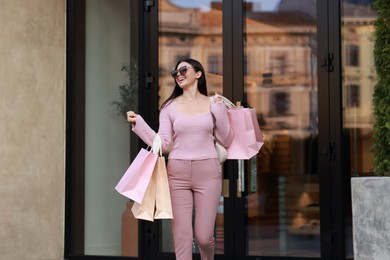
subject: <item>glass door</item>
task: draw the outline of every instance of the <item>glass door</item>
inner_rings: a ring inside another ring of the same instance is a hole
[[[372,100],[375,86],[377,83],[377,78],[374,61],[374,47],[375,41],[373,24],[378,15],[371,8],[373,0],[354,2],[344,0],[340,2],[342,19],[341,22],[341,31],[342,43],[341,48],[343,69],[342,72],[342,94],[344,138],[350,146],[349,152],[346,156],[349,162],[349,172],[344,173],[350,177],[358,177],[375,176],[372,163],[374,156],[372,152],[373,142],[373,128],[374,120]],[[352,222],[351,201],[349,201],[346,210],[347,219],[345,225],[347,235],[345,239],[347,258],[352,260],[353,256],[352,233]]]
[[[252,256],[320,257],[320,200],[318,162],[318,89],[317,66],[317,24],[316,1],[245,0],[244,5],[244,99],[249,107],[255,108],[265,142],[259,154],[251,159],[244,162],[246,167],[245,177],[246,187],[241,196],[245,204],[245,255]]]
[[[210,96],[217,92],[223,95],[223,77],[222,42],[222,2],[215,2],[211,0],[196,1],[190,0],[158,0],[158,80],[159,84],[158,99],[158,106],[160,106],[171,94],[175,85],[170,73],[178,61],[184,58],[192,58],[198,60],[204,67],[206,74],[208,92]],[[224,254],[224,203],[223,196],[221,196],[218,211],[215,230],[216,248],[216,254]],[[170,221],[164,220],[161,223],[160,244],[159,249],[164,254],[173,256],[174,250],[173,240],[170,225]],[[193,253],[198,254],[198,249],[194,240],[193,245]]]
[[[151,78],[147,72],[146,82],[153,82],[144,89],[153,89],[153,84],[158,83],[155,91],[157,99],[150,107],[150,112],[161,105],[173,90],[174,83],[169,73],[180,59],[189,57],[199,60],[205,68],[209,94],[220,93],[235,102],[240,100],[243,105],[255,109],[265,142],[259,154],[249,160],[225,162],[223,188],[215,227],[216,259],[261,259],[269,257],[306,259],[326,257],[333,254],[337,235],[343,238],[344,234],[332,221],[337,218],[342,204],[333,203],[334,198],[332,181],[339,173],[340,156],[333,153],[330,130],[334,122],[330,119],[332,98],[329,89],[337,90],[337,86],[331,86],[332,59],[328,28],[331,14],[327,11],[329,2],[310,0],[236,0],[213,1],[157,0],[152,10],[155,21],[151,21],[152,40],[146,42],[152,50],[149,55]],[[169,220],[153,224],[146,224],[146,240],[151,241],[150,259],[174,259],[174,249]],[[199,259],[197,245],[193,242],[194,259]],[[149,114],[152,122],[157,123],[156,112]],[[317,67],[318,61],[325,60],[324,65]],[[338,41],[337,37],[332,40],[334,45]],[[238,188],[237,183],[242,183],[244,187]]]
[[[211,0],[198,1],[186,0],[159,0],[158,4],[159,12],[159,40],[158,51],[159,55],[158,59],[159,73],[159,105],[169,97],[174,87],[174,82],[170,74],[178,60],[185,58],[192,58],[201,62],[205,69],[206,73],[208,91],[211,95],[218,91],[221,95],[223,91],[222,84],[223,72],[222,63],[222,2],[214,2]]]

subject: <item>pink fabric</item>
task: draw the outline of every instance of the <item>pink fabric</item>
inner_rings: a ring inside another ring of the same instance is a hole
[[[229,124],[227,113],[227,108],[224,103],[211,104],[209,113],[192,116],[182,115],[175,110],[173,101],[160,111],[160,125],[158,133],[162,140],[162,149],[164,153],[169,152],[168,175],[173,214],[172,227],[175,243],[176,260],[192,260],[192,242],[193,232],[203,260],[213,260],[215,244],[214,237],[214,225],[222,187],[221,176],[221,167],[214,144],[214,132],[220,144],[226,147],[232,142],[233,132]],[[150,147],[156,134],[148,125],[141,116],[137,116],[136,122],[133,126],[133,131]],[[193,207],[195,207],[195,216],[194,233],[192,230]],[[172,150],[168,150],[173,140]]]
[[[169,183],[171,195],[173,215],[172,224],[172,228],[174,239],[176,260],[188,260],[192,259],[192,244],[193,234],[199,248],[202,260],[214,260],[215,245],[214,230],[216,215],[222,188],[221,173],[221,167],[217,159],[199,160],[195,161],[183,160],[174,160],[170,159],[167,166]],[[192,230],[193,216],[193,207],[195,207],[194,214],[194,231]]]
[[[215,121],[215,135],[222,146],[227,147],[233,139],[233,132],[229,124],[226,105],[222,103],[211,104],[209,113],[192,116],[182,115],[175,110],[173,101],[160,110],[160,126],[158,132],[162,139],[162,149],[164,153],[169,152],[169,159],[194,160],[201,160],[205,159],[218,158],[214,143],[214,115]],[[133,126],[133,131],[147,144],[151,146],[156,133],[144,120],[141,116],[138,116],[136,122]],[[168,151],[172,140],[173,144],[171,151]]]

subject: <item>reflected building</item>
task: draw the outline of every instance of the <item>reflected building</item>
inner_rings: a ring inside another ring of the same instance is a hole
[[[317,114],[316,101],[317,86],[316,21],[314,17],[303,9],[299,12],[288,9],[281,1],[278,12],[271,12],[247,11],[245,24],[246,42],[246,88],[249,104],[257,109],[258,113],[262,113],[263,124],[262,129],[269,131],[274,130],[304,131],[308,130],[317,131],[316,123],[317,119],[312,116]]]
[[[293,11],[289,12],[288,7],[278,12],[267,12],[255,11],[252,4],[248,3],[246,7],[245,35],[246,49],[244,72],[246,76],[246,90],[248,98],[248,105],[256,108],[261,115],[263,123],[262,127],[270,130],[285,129],[291,129],[302,130],[311,128],[316,129],[316,119],[309,116],[317,112],[309,110],[316,107],[317,78],[316,35],[316,22],[310,13]],[[175,5],[168,0],[160,1],[161,6],[160,27],[160,47],[165,50],[159,53],[159,60],[163,62],[160,66],[160,104],[172,92],[173,82],[169,74],[177,60],[184,57],[196,57],[203,62],[206,71],[210,94],[222,90],[222,3],[213,3],[206,11],[199,8],[182,8]],[[284,7],[283,2],[279,6]],[[312,107],[309,103],[315,103]]]
[[[343,115],[344,129],[349,130],[351,149],[351,171],[353,175],[373,175],[373,169],[372,160],[373,156],[371,152],[373,128],[374,121],[372,103],[372,97],[377,80],[373,54],[374,44],[373,25],[376,15],[370,8],[371,1],[357,0],[351,0],[343,2],[342,37],[342,44],[343,58],[342,62],[343,74]]]
[[[256,108],[262,130],[271,133],[288,130],[290,134],[301,136],[315,134],[317,130],[317,77],[316,0],[284,0],[279,3],[278,10],[271,12],[263,12],[252,3],[245,3],[245,54],[244,59],[245,89],[249,106]],[[223,77],[222,56],[222,2],[212,2],[208,8],[188,8],[180,7],[167,0],[162,0],[160,10],[159,47],[165,51],[159,51],[160,69],[160,104],[168,97],[173,88],[173,81],[169,74],[178,60],[184,57],[195,57],[203,62],[207,75],[209,93],[222,92]],[[373,123],[371,99],[376,78],[372,52],[374,41],[372,25],[376,14],[370,10],[369,1],[351,1],[343,1],[343,60],[343,93],[344,123],[346,128],[357,127],[359,131],[359,137],[369,145]],[[365,159],[364,171],[372,172],[369,154]]]
[[[245,2],[244,29],[244,89],[248,105],[256,109],[259,122],[264,135],[265,143],[258,157],[248,162],[248,171],[257,175],[257,191],[247,196],[249,236],[253,238],[253,246],[249,246],[250,253],[257,254],[267,252],[270,248],[262,248],[257,239],[267,239],[267,236],[280,238],[279,246],[287,242],[303,243],[297,247],[317,251],[319,244],[320,206],[317,158],[318,115],[317,18],[317,0],[281,0],[276,10],[265,12],[256,3]],[[343,97],[343,116],[344,128],[351,132],[351,170],[361,173],[371,173],[372,169],[370,149],[373,123],[371,99],[376,80],[372,51],[374,42],[372,25],[376,16],[371,10],[367,1],[350,1],[342,2],[342,52],[343,84],[339,87]],[[216,91],[222,94],[223,84],[223,67],[222,3],[212,2],[208,8],[186,8],[177,6],[167,0],[160,0],[159,34],[160,88],[160,104],[169,96],[175,84],[169,73],[180,58],[193,57],[201,61],[205,67],[210,95]],[[304,243],[300,241],[306,236],[311,236],[311,240]]]
[[[160,49],[159,54],[160,68],[159,66],[160,98],[160,105],[171,93],[174,86],[174,82],[169,72],[174,69],[176,62],[182,58],[193,57],[201,61],[207,74],[208,90],[210,94],[216,91],[222,93],[222,12],[218,3],[213,4],[208,10],[203,10],[199,8],[182,8],[173,4],[168,0],[163,0],[159,2],[160,6],[159,29],[159,45]]]

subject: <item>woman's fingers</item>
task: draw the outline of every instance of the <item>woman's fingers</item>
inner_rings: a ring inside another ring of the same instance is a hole
[[[137,114],[132,111],[129,111],[126,113],[127,117],[127,121],[132,123],[133,122],[137,121],[136,120]]]
[[[219,103],[223,102],[223,97],[216,92],[215,91],[214,100],[215,103]]]

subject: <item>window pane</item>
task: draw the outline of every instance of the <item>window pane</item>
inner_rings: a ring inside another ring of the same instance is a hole
[[[202,1],[184,0],[171,0],[173,1],[159,0],[159,65],[160,105],[165,101],[172,92],[174,86],[174,82],[169,72],[173,69],[178,60],[190,57],[200,61],[204,68],[206,73],[208,92],[213,94],[216,91],[222,94],[222,2],[207,0]]]
[[[217,91],[222,95],[222,6],[222,2],[210,0],[195,1],[191,0],[159,0],[159,73],[159,106],[167,99],[172,92],[175,84],[169,72],[174,69],[174,67],[178,61],[184,58],[192,58],[198,60],[204,67],[206,74],[207,88],[210,95]],[[216,241],[216,254],[224,254],[224,216],[223,197],[221,197],[216,223],[215,237]],[[161,252],[174,252],[173,239],[169,220],[162,220],[162,231],[160,235],[161,247]],[[199,252],[195,242],[193,244],[193,253]]]
[[[245,57],[250,57],[245,60],[245,92],[249,106],[255,108],[260,126],[264,135],[264,144],[259,154],[248,162],[248,179],[249,193],[246,198],[247,208],[246,217],[247,229],[246,254],[254,256],[275,256],[320,257],[320,212],[319,179],[317,163],[318,110],[317,101],[318,86],[317,81],[317,18],[316,9],[317,1],[273,0],[246,0],[245,5]]]
[[[110,255],[114,256],[127,255],[137,255],[137,240],[138,236],[137,221],[130,221],[131,213],[122,222],[122,215],[126,210],[129,201],[118,193],[114,188],[130,163],[130,135],[129,126],[121,112],[113,102],[116,101],[130,109],[137,109],[138,92],[136,57],[132,56],[135,41],[130,38],[138,33],[130,31],[134,27],[130,22],[137,13],[132,8],[130,0],[87,0],[86,2],[85,91],[85,186],[84,252],[87,255]],[[130,242],[127,237],[134,237]]]
[[[346,63],[347,66],[359,66],[359,46],[358,46],[354,44],[347,44],[345,53]]]
[[[373,30],[373,23],[376,17],[375,13],[370,8],[372,0],[353,1],[341,0],[342,20],[342,64],[343,62],[342,70],[343,117],[344,139],[347,145],[349,141],[349,150],[350,172],[345,174],[352,176],[373,176],[373,168],[372,161],[373,155],[371,151],[372,145],[373,124],[372,97],[376,81],[373,52],[374,43]],[[348,201],[346,212],[345,228],[346,232],[346,254],[347,258],[353,258],[351,211],[351,202]]]

